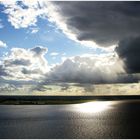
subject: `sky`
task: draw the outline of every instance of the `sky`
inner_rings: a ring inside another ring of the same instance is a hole
[[[140,75],[140,64],[139,66],[140,55],[140,2],[114,1],[91,1],[87,2],[83,1],[65,1],[27,0],[1,0],[0,3],[0,88],[1,92],[5,91],[12,92],[16,89],[22,89],[35,85],[35,87],[31,90],[46,91],[46,85],[51,86],[49,85],[59,86],[65,89],[68,89],[68,84],[77,83],[73,86],[81,84],[83,86],[91,84],[116,84],[139,83]]]

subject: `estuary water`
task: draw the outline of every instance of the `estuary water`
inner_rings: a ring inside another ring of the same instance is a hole
[[[124,100],[122,101],[96,101],[78,104],[60,105],[0,105],[0,138],[31,138],[35,139],[36,138],[41,139],[39,138],[44,138],[48,139],[52,138],[56,139],[57,138],[61,139],[63,138],[67,139],[70,138],[74,139],[77,138],[81,139],[94,138],[140,138],[140,100]]]

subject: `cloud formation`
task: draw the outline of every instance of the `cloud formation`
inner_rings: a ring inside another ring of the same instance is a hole
[[[32,26],[36,26],[37,21],[37,17],[49,20],[50,22],[54,22],[67,36],[75,40],[80,41],[90,41],[95,42],[100,45],[106,47],[112,45],[119,45],[116,49],[118,56],[115,54],[109,54],[101,56],[100,55],[84,56],[76,56],[71,58],[67,58],[63,63],[59,64],[52,68],[49,73],[47,61],[44,56],[47,52],[47,48],[39,46],[29,49],[14,48],[11,50],[11,54],[3,59],[2,64],[0,64],[0,75],[4,77],[5,76],[17,79],[38,79],[46,76],[45,81],[68,82],[91,83],[98,83],[115,82],[122,81],[120,82],[138,81],[137,76],[130,75],[120,76],[126,72],[131,73],[140,73],[140,68],[138,64],[139,56],[140,52],[139,48],[140,42],[140,25],[140,2],[125,2],[117,1],[113,2],[109,1],[108,2],[98,1],[72,1],[46,2],[45,0],[37,1],[39,0],[29,1],[30,0],[15,1],[11,0],[7,1],[2,0],[0,3],[4,4],[5,8],[4,13],[6,13],[9,21],[13,27],[17,29],[30,27],[31,33],[36,33],[38,30],[38,28],[31,28]],[[0,46],[7,46],[1,40],[0,42]],[[55,56],[58,54],[56,53],[52,53],[49,55]]]
[[[133,37],[125,39],[119,42],[118,47],[117,46],[116,51],[121,59],[124,61],[125,65],[125,70],[129,73],[140,73],[140,67],[139,63],[140,59],[140,36],[138,37]]]
[[[140,13],[140,2],[125,2],[117,1],[113,2],[109,1],[108,2],[102,1],[62,1],[48,2],[44,0],[38,1],[40,0],[29,1],[31,0],[13,1],[12,0],[6,1],[2,0],[0,3],[4,5],[5,9],[3,12],[7,14],[8,20],[16,29],[36,26],[38,18],[43,18],[55,23],[67,36],[75,40],[80,41],[86,44],[85,42],[88,41],[94,42],[95,47],[96,46],[95,42],[100,45],[104,46],[108,46],[116,44],[121,40],[127,37],[136,36],[140,35],[140,29],[139,27],[140,21],[139,17]],[[39,30],[34,28],[30,33],[35,33]],[[89,44],[92,45],[94,44]]]
[[[43,14],[44,12],[43,5],[41,4],[43,1],[39,3],[39,1],[37,0],[32,1],[28,0],[16,1],[18,0],[11,1],[13,0],[7,0],[9,1],[2,0],[1,2],[0,0],[0,4],[3,4],[5,8],[4,13],[6,13],[8,17],[8,20],[11,24],[13,26],[17,29],[22,28],[26,28],[30,26],[36,26],[37,18]],[[32,31],[35,32],[37,31]]]
[[[115,55],[116,54],[111,54],[107,56],[106,55],[98,56],[78,56],[70,58],[68,58],[61,64],[55,66],[47,75],[46,81],[57,82],[72,82],[77,83],[75,82],[82,83],[104,83],[109,82],[116,81],[118,77],[118,74],[123,73],[124,73],[123,64]]]
[[[22,80],[29,80],[38,79],[42,77],[48,70],[49,69],[48,66],[46,59],[45,60],[44,56],[47,52],[49,50],[45,47],[40,46],[36,46],[36,47],[29,49],[17,48],[13,48],[11,49],[11,53],[2,60],[0,67],[0,76],[1,76],[7,79]]]
[[[36,25],[38,18],[43,18],[55,23],[67,36],[75,40],[83,42],[88,41],[94,42],[95,47],[96,46],[95,42],[100,45],[104,46],[108,46],[116,44],[121,40],[128,37],[134,37],[140,35],[140,26],[139,28],[140,20],[139,18],[140,14],[140,2],[126,2],[117,1],[113,2],[109,1],[108,2],[102,1],[62,1],[48,2],[44,0],[38,1],[40,0],[29,1],[31,0],[14,1],[10,0],[8,1],[2,0],[0,3],[4,5],[5,9],[3,12],[7,14],[8,20],[16,29],[23,28],[31,27]],[[36,33],[39,29],[33,29],[31,33]],[[89,44],[92,45],[94,44]]]
[[[58,24],[64,32],[68,32],[74,34],[78,40],[83,41],[91,41],[95,42],[100,45],[105,46],[116,44],[122,39],[127,37],[140,35],[140,17],[139,19],[140,13],[140,2],[123,2],[117,1],[113,2],[109,1],[108,2],[104,1],[65,1],[61,2],[52,2],[53,10],[50,12],[52,12],[52,16],[56,15],[58,16],[52,20]]]

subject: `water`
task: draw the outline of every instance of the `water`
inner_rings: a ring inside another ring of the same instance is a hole
[[[0,105],[0,138],[34,138],[32,139],[39,138],[37,139],[44,138],[60,138],[58,139],[67,138],[77,138],[81,139],[92,138],[140,138],[140,132],[139,134],[140,126],[140,101],[130,100],[132,101],[99,101],[87,103],[70,105]]]

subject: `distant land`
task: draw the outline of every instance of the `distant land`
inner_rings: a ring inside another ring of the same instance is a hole
[[[119,96],[121,95],[109,96],[111,95],[107,96],[36,96],[30,95],[26,96],[18,95],[11,96],[5,95],[1,95],[0,98],[0,105],[5,105],[3,104],[11,105],[9,104],[18,105],[26,105],[33,104],[37,105],[36,104],[40,105],[51,104],[71,104],[87,102],[92,101],[97,101],[99,100],[104,101],[121,100],[138,100],[140,99],[140,95],[123,95]]]

